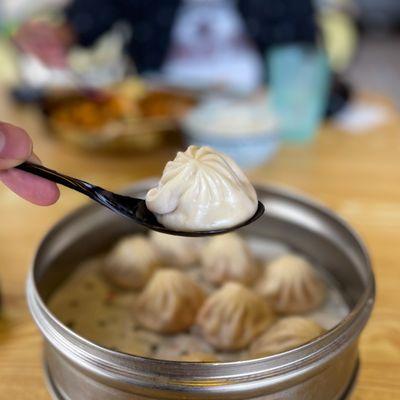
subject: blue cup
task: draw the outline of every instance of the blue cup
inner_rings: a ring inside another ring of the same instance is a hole
[[[293,44],[273,48],[267,55],[267,64],[271,107],[277,116],[280,134],[283,140],[298,142],[307,142],[312,140],[321,122],[326,108],[330,78],[330,70],[326,55],[322,49],[311,45]]]

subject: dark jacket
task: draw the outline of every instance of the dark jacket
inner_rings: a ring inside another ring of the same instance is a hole
[[[182,0],[73,0],[66,10],[66,17],[73,28],[80,44],[87,46],[91,45],[98,37],[109,29],[116,21],[126,21],[134,27],[134,32],[130,41],[127,46],[127,51],[134,60],[139,72],[156,70],[160,68],[166,56],[169,46],[171,32],[176,13]],[[237,5],[251,38],[259,51],[263,54],[274,44],[292,42],[314,42],[316,37],[316,28],[313,9],[311,0],[238,0]]]

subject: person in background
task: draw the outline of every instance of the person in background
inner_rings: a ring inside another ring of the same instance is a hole
[[[59,197],[59,191],[57,186],[53,183],[49,181],[24,172],[13,168],[23,162],[28,160],[35,163],[40,163],[38,157],[34,154],[32,142],[29,136],[23,129],[4,122],[0,122],[0,181],[10,189],[21,197],[37,205],[46,206],[55,203]]]
[[[91,46],[102,35],[119,22],[126,22],[132,29],[132,34],[126,46],[126,51],[134,61],[139,74],[161,72],[170,80],[212,85],[235,85],[240,90],[251,90],[262,82],[263,74],[263,59],[270,46],[293,42],[308,42],[314,43],[317,39],[317,31],[312,0],[166,0],[160,1],[138,0],[74,0],[64,9],[65,23],[57,26],[39,23],[26,23],[15,36],[16,42],[24,51],[34,53],[44,62],[51,65],[60,66],[66,63],[66,57],[69,47],[76,43],[85,46]]]

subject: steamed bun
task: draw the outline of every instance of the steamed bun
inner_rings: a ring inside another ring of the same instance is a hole
[[[167,264],[173,266],[177,265],[180,266],[185,266],[193,264],[199,259],[200,251],[204,245],[204,240],[200,238],[184,237],[165,234],[154,231],[152,231],[150,235],[150,239],[159,253],[162,260]]]
[[[300,346],[323,334],[325,330],[315,322],[310,319],[297,316],[290,316],[282,319],[272,326],[263,334],[254,341],[250,348],[250,355],[255,358],[267,356],[283,352]]]
[[[170,229],[185,231],[202,231],[232,227],[245,221],[253,216],[257,209],[257,196],[255,190],[248,179],[232,159],[208,147],[191,146],[184,152],[179,152],[174,160],[167,163],[157,187],[150,190],[146,196],[146,206],[156,217],[159,223]]]
[[[206,341],[217,349],[224,350],[237,350],[242,349],[249,345],[251,341],[272,324],[274,317],[273,313],[267,302],[263,298],[241,284],[233,282],[229,282],[211,295],[210,295],[201,308],[197,317],[197,324],[201,334]]]
[[[216,236],[211,239],[205,247],[201,255],[201,261],[203,276],[210,282],[219,285],[229,281],[236,281],[246,285],[253,283],[258,273],[258,268],[250,250],[245,241],[237,233],[228,233],[228,234]]]
[[[323,281],[309,262],[305,259],[299,256],[293,255],[284,255],[267,265],[265,275],[258,288],[259,291],[271,301],[276,311],[287,314],[294,313],[303,313],[315,309],[321,304],[325,297],[326,293],[326,288]]]
[[[104,261],[103,272],[112,284],[124,289],[141,289],[148,281],[159,264],[159,259],[155,250],[147,238],[141,235],[131,235],[119,241],[107,256]]]
[[[162,269],[155,273],[142,293],[138,296],[135,309],[135,315],[137,320],[143,327],[156,332],[165,333],[174,333],[187,330],[194,322],[197,312],[202,304],[204,299],[204,295],[202,289],[185,274],[181,271],[170,269]]]

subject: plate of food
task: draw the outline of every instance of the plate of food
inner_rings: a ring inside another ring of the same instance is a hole
[[[44,96],[41,107],[51,132],[57,136],[83,148],[93,150],[148,150],[161,143],[166,133],[176,130],[178,120],[192,107],[197,103],[196,97],[190,94],[168,89],[150,87],[138,78],[132,77],[106,89],[83,90],[53,90]]]

